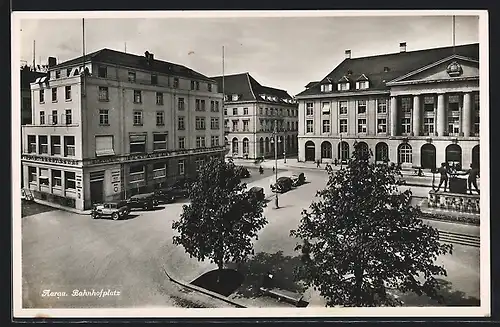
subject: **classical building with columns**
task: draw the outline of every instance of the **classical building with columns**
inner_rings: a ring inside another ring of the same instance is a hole
[[[438,166],[444,161],[467,169],[470,164],[479,164],[479,44],[473,44],[413,51],[406,51],[406,43],[400,43],[400,52],[352,59],[350,50],[345,50],[345,59],[331,72],[319,82],[309,83],[304,91],[296,96],[299,103],[299,161],[314,161],[331,162],[336,159],[346,161],[352,152],[354,142],[358,142],[367,150],[371,150],[374,155],[372,160],[381,161],[387,160],[401,164],[403,168],[421,167],[426,169]]]
[[[275,157],[274,142],[273,143],[275,126],[277,123],[278,141],[278,157],[297,155],[298,117],[297,103],[285,90],[264,86],[259,83],[248,73],[242,73],[224,76],[224,116],[225,140],[227,148],[227,157],[253,159],[263,157]],[[222,76],[212,77],[218,84],[218,89],[223,90]]]

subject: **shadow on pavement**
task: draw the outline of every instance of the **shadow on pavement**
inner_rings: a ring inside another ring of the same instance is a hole
[[[238,270],[244,277],[243,285],[236,291],[238,295],[251,298],[261,295],[259,289],[262,285],[263,277],[269,273],[273,274],[273,283],[272,287],[278,288],[292,292],[302,293],[305,289],[295,278],[295,270],[302,265],[301,261],[299,257],[283,256],[282,250],[272,254],[262,252],[258,253],[246,262],[239,265]]]
[[[437,279],[441,289],[437,293],[442,296],[443,303],[440,303],[425,295],[420,296],[414,293],[403,294],[399,296],[399,299],[403,301],[405,306],[480,306],[480,301],[478,298],[467,296],[464,292],[452,289],[452,283],[448,281],[441,279]]]
[[[191,284],[211,291],[222,295],[227,297],[232,294],[235,290],[239,288],[242,283],[244,278],[242,274],[236,270],[230,269],[224,269],[220,270],[216,269],[208,272],[195,279]]]
[[[48,212],[56,210],[55,208],[41,204],[37,203],[33,201],[28,201],[23,199],[21,202],[21,216],[22,218],[33,215],[45,212]]]

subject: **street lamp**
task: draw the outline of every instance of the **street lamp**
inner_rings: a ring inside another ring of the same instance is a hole
[[[340,154],[339,152],[340,158],[340,169],[344,168],[343,167],[343,146],[342,135],[340,132],[340,139],[339,150]]]
[[[271,139],[271,144],[274,144],[275,156],[275,205],[277,210],[279,208],[278,195],[277,183],[278,175],[278,148],[277,150],[278,144],[282,142],[281,141],[278,137],[277,123],[277,119],[275,122],[275,126]],[[277,140],[275,143],[275,139]]]

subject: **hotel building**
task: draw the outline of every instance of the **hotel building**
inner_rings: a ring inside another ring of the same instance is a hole
[[[158,187],[169,184],[179,178],[192,176],[200,164],[209,157],[223,157],[225,149],[223,142],[222,115],[222,94],[218,93],[217,84],[206,76],[180,65],[155,59],[153,54],[147,52],[142,56],[105,49],[57,65],[54,58],[50,57],[47,76],[37,79],[31,86],[33,104],[32,123],[22,127],[22,166],[25,186],[33,191],[35,198],[81,210],[89,209],[92,203],[126,198],[135,193],[149,192]]]
[[[248,73],[224,76],[224,91],[225,95],[224,108],[224,116],[225,140],[227,148],[227,156],[234,158],[247,158],[254,159],[262,157],[275,157],[274,142],[274,131],[277,127],[278,155],[280,157],[297,154],[298,120],[298,107],[296,101],[284,90],[263,86],[259,83]],[[222,76],[212,77],[218,82],[219,90],[222,90]]]
[[[439,167],[442,162],[457,164],[467,170],[470,164],[479,164],[479,44],[473,44],[413,51],[406,51],[406,43],[400,43],[400,52],[352,59],[350,50],[345,50],[345,59],[332,71],[320,81],[309,83],[305,90],[296,96],[299,102],[299,160],[331,162],[335,159],[346,161],[352,152],[354,142],[358,142],[365,150],[371,150],[374,155],[373,160],[380,161],[388,160],[407,168],[416,167],[428,168]]]

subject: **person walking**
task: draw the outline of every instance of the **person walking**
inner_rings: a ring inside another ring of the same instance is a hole
[[[446,163],[442,163],[440,169],[439,167],[438,172],[440,175],[440,181],[438,186],[436,190],[437,193],[442,185],[444,184],[444,191],[445,193],[448,186],[448,170],[447,165]]]
[[[317,168],[320,168],[320,163],[319,158],[316,162],[317,164]]]

